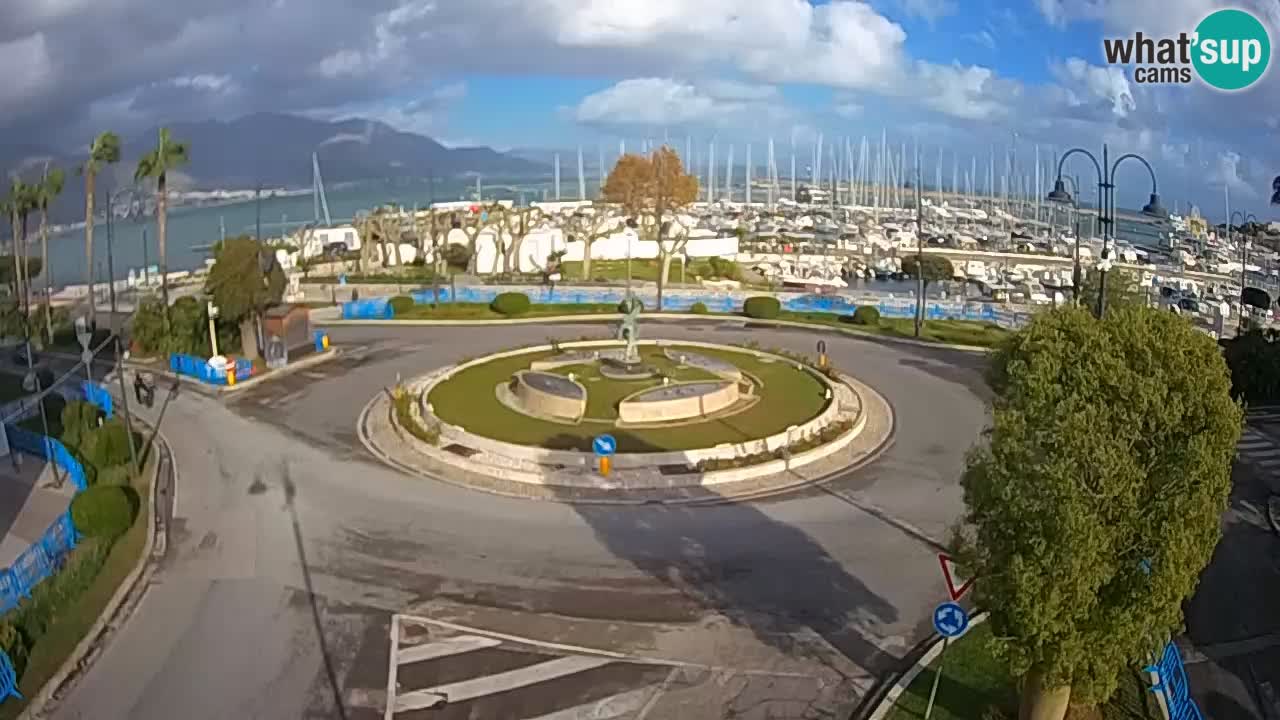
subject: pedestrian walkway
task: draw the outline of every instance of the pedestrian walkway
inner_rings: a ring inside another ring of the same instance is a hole
[[[20,469],[15,469],[12,457],[0,458],[0,530],[4,533],[0,543],[0,568],[8,567],[31,545],[42,537],[53,522],[66,511],[76,489],[70,482],[58,483],[58,476],[53,465],[35,457],[22,455]]]
[[[839,686],[807,674],[737,670],[536,641],[408,615],[395,615],[392,623],[385,720],[466,720],[492,717],[507,720],[662,720],[789,717],[834,717],[848,711],[836,708],[847,699]]]

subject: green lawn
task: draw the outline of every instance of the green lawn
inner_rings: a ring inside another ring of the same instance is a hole
[[[983,347],[993,347],[1011,332],[993,323],[962,320],[926,320],[922,327],[920,339],[932,342]],[[881,318],[878,325],[858,325],[851,322],[850,316],[813,312],[793,312],[783,311],[778,319],[835,327],[872,334],[904,338],[914,338],[914,320],[910,318]]]
[[[498,359],[465,370],[433,389],[429,400],[439,418],[481,435],[504,441],[562,449],[589,449],[592,436],[611,431],[617,439],[621,452],[682,450],[761,438],[816,417],[826,407],[825,386],[811,374],[787,362],[765,363],[748,353],[693,348],[689,351],[728,361],[759,380],[763,386],[760,400],[746,410],[725,418],[667,428],[615,430],[612,422],[588,422],[572,425],[537,420],[508,409],[497,400],[494,388],[533,361],[552,356],[549,351]],[[590,406],[599,410],[601,405],[609,406],[622,396],[644,388],[646,383],[616,383],[624,389],[606,389],[603,381],[585,383],[590,404],[592,391],[610,393]]]
[[[475,320],[508,319],[512,317],[495,312],[485,303],[440,303],[434,308],[427,304],[415,304],[409,312],[396,315],[396,319],[411,320],[415,319],[432,320]],[[609,313],[618,313],[617,304],[601,304],[550,303],[532,305],[527,313],[513,317],[520,318]]]
[[[1016,718],[1018,699],[1017,682],[1009,676],[1005,665],[991,654],[989,643],[991,636],[990,626],[985,623],[976,627],[949,647],[945,654],[932,720],[983,720],[1001,718]],[[1155,700],[1137,671],[1127,674],[1113,698],[1097,709],[1074,709],[1067,717],[1072,720],[1154,720],[1160,717]],[[929,668],[919,674],[899,697],[895,706],[888,716],[887,720],[923,720],[939,660],[935,660]],[[1002,709],[1004,714],[985,715],[990,708]]]
[[[920,339],[930,342],[992,348],[1011,332],[992,323],[961,320],[927,320],[923,325]],[[838,328],[871,334],[914,339],[914,321],[909,318],[881,318],[878,325],[854,325],[848,316],[816,312],[793,312],[783,311],[777,319]],[[433,308],[427,304],[417,304],[409,312],[397,315],[395,319],[412,320],[475,320],[512,319],[490,309],[487,303],[442,303]],[[555,303],[551,304],[534,304],[527,313],[514,317],[519,318],[617,313],[615,304],[591,304]],[[725,314],[711,313],[715,317],[743,317],[740,313]]]

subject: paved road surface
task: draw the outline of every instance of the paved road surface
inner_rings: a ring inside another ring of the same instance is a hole
[[[1186,653],[1187,670],[1193,692],[1204,715],[1215,720],[1280,720],[1280,600],[1280,540],[1266,519],[1266,498],[1270,492],[1280,492],[1280,414],[1252,416],[1238,445],[1240,461],[1233,471],[1233,488],[1229,508],[1223,519],[1223,536],[1193,598],[1186,604],[1187,640],[1195,648]]]
[[[437,366],[511,345],[605,333],[604,327],[575,325],[490,328],[340,328],[331,337],[348,352],[340,359],[231,396],[226,403],[185,389],[152,410],[177,455],[178,475],[171,550],[140,608],[53,716],[67,719],[380,718],[387,700],[452,693],[458,707],[488,708],[475,717],[538,718],[836,717],[928,631],[928,613],[944,592],[929,538],[941,540],[961,510],[958,478],[966,449],[977,439],[986,415],[976,356],[824,335],[833,362],[881,390],[895,407],[898,439],[879,461],[827,487],[765,502],[696,508],[576,506],[501,498],[400,474],[372,460],[355,436],[356,415],[378,389]],[[503,644],[409,663],[392,642],[396,614],[459,627],[458,636],[501,637]],[[662,336],[813,350],[815,336],[799,331],[706,325],[663,328]],[[455,716],[447,704],[395,714],[396,720]]]

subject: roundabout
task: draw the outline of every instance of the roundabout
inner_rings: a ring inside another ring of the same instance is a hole
[[[888,441],[893,411],[877,392],[819,360],[792,353],[696,341],[636,340],[633,327],[624,346],[609,340],[557,342],[494,353],[425,373],[398,386],[390,398],[376,396],[361,418],[360,429],[365,446],[389,464],[479,489],[513,496],[575,501],[670,502],[752,496],[798,488],[871,459]],[[609,436],[609,464],[592,455],[593,439]]]
[[[140,413],[163,425],[180,471],[170,553],[133,619],[67,696],[56,718],[282,717],[381,717],[388,700],[478,678],[499,678],[535,661],[576,672],[533,684],[470,699],[390,717],[538,717],[602,701],[599,692],[653,704],[646,718],[840,716],[929,633],[929,616],[940,592],[934,547],[962,510],[958,479],[964,456],[987,421],[978,356],[937,348],[906,347],[828,336],[830,362],[866,402],[879,397],[890,411],[877,447],[857,449],[872,437],[872,421],[843,452],[862,456],[851,468],[829,459],[796,469],[802,487],[755,502],[618,506],[592,503],[532,502],[482,492],[462,470],[428,467],[392,426],[394,384],[520,346],[565,345],[582,336],[617,347],[618,338],[600,326],[545,325],[447,328],[335,327],[329,332],[343,355],[330,363],[221,400],[185,392]],[[752,343],[791,355],[814,355],[815,334],[712,321],[694,324],[654,323],[650,334],[676,346],[709,341],[735,352]],[[489,638],[490,648],[416,664],[400,640],[420,642],[439,629]],[[550,501],[617,492],[617,488],[522,485]],[[540,369],[584,386],[590,419],[593,382],[585,370]],[[514,417],[530,419],[500,403],[496,389],[525,363],[492,380],[484,397]],[[616,437],[639,428],[619,417],[608,431]],[[640,344],[642,358],[661,366],[661,349]],[[727,419],[757,411],[762,398]],[[396,451],[384,458],[378,449],[394,440]],[[820,415],[828,405],[816,402],[804,411]],[[683,382],[719,382],[692,373]],[[661,430],[681,440],[678,426]]]

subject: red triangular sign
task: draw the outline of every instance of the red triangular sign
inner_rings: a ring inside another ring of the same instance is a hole
[[[958,600],[966,594],[973,584],[973,578],[967,579],[960,577],[956,571],[956,563],[949,555],[940,553],[938,556],[947,588],[948,595],[953,602]]]

